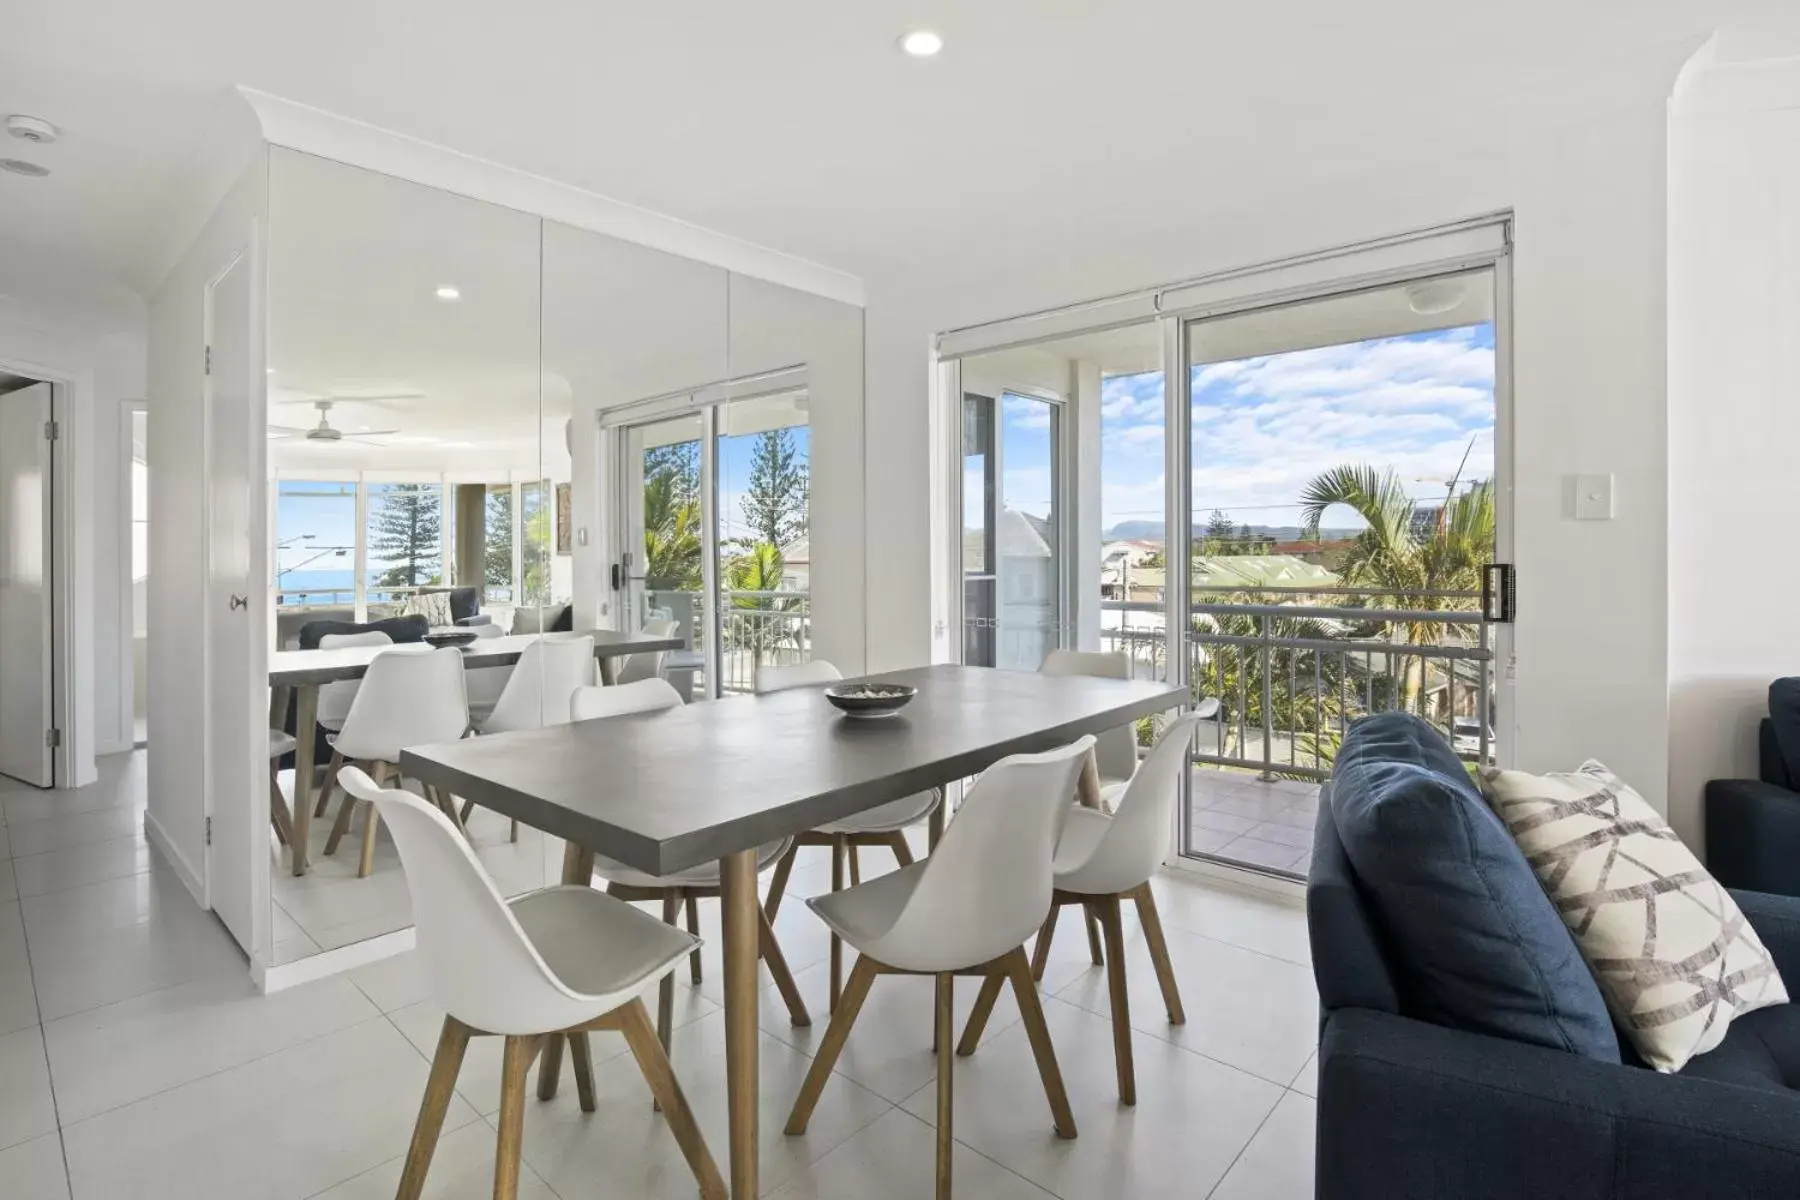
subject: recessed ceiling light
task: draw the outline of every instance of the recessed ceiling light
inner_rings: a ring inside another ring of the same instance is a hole
[[[0,170],[28,177],[39,178],[47,176],[51,173],[49,169],[38,164],[22,160],[10,158],[0,158]]]
[[[899,44],[902,50],[909,55],[922,58],[934,56],[942,50],[944,42],[939,34],[930,30],[915,30],[904,35],[900,40]]]
[[[444,285],[436,288],[435,297],[442,301],[455,301],[460,299],[461,293],[457,287],[449,285]]]

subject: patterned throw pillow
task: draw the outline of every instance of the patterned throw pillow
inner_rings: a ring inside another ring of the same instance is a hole
[[[432,628],[452,626],[454,622],[451,612],[449,593],[441,592],[433,593],[416,593],[406,599],[401,608],[401,615],[423,614]]]
[[[1648,803],[1601,764],[1590,760],[1574,773],[1531,774],[1487,769],[1482,773],[1484,793],[1520,847],[1575,938],[1615,1018],[1645,1062],[1661,1072],[1678,1072],[1692,1057],[1718,1046],[1735,1016],[1789,1000],[1773,960],[1732,899]]]

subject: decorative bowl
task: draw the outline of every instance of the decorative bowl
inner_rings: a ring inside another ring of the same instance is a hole
[[[453,647],[459,648],[465,647],[477,640],[477,634],[471,630],[463,629],[442,629],[428,632],[423,640],[436,648]]]
[[[911,686],[891,683],[851,681],[832,685],[823,690],[827,700],[849,717],[859,719],[879,719],[894,716],[916,695],[917,689]]]

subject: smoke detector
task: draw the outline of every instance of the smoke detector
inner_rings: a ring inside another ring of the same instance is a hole
[[[7,131],[13,136],[37,144],[48,144],[56,142],[61,132],[51,123],[40,118],[21,114],[15,114],[8,117],[5,124]]]

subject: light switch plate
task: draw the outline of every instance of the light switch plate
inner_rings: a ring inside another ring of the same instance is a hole
[[[1614,477],[1610,474],[1584,474],[1573,476],[1574,518],[1580,520],[1611,520],[1614,516]]]

